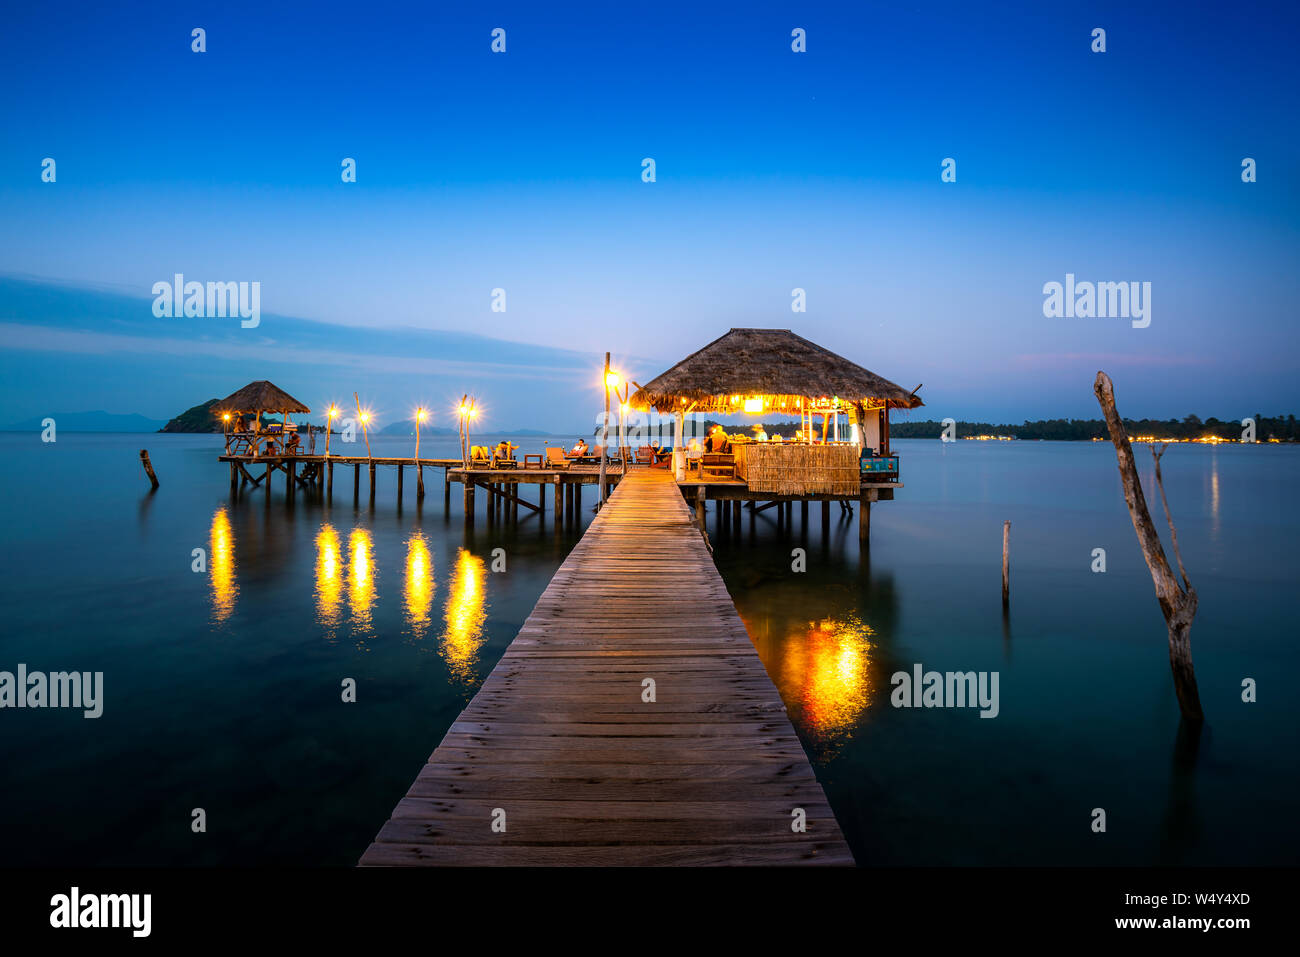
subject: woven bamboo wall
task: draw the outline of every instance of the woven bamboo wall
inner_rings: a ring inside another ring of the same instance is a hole
[[[794,444],[756,443],[744,447],[746,477],[750,490],[785,495],[826,494],[857,496],[860,490],[859,451],[855,446],[814,446]]]

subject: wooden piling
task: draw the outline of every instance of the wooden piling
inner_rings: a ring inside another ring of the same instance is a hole
[[[375,502],[376,488],[376,467],[373,462],[369,466],[369,501],[372,506]]]
[[[423,466],[418,464],[417,465],[417,502],[422,502],[424,498],[425,493],[423,477]]]
[[[354,465],[354,504],[359,503],[360,464],[358,463]]]
[[[230,465],[230,487],[232,492],[237,491],[237,486],[238,472],[236,463],[232,461]]]
[[[139,452],[139,456],[146,474],[150,481],[152,488],[156,489],[160,484],[151,463],[148,451],[142,448]]]
[[[294,498],[296,483],[296,473],[297,465],[296,460],[291,460],[285,465],[286,485],[286,497],[291,500]]]
[[[866,492],[859,496],[859,541],[861,546],[865,546],[869,544],[870,523],[870,508],[871,504]]]
[[[830,500],[823,500],[821,503],[821,522],[823,535],[829,534],[830,518]]]
[[[327,498],[332,502],[332,494],[334,463],[329,462],[326,467],[327,469],[327,483],[326,490]]]
[[[1003,530],[1002,557],[1002,604],[1004,608],[1009,607],[1009,544],[1010,520],[1005,520]]]
[[[448,473],[449,469],[444,467],[444,514],[449,514],[450,507],[451,491]]]
[[[464,485],[463,500],[463,506],[465,521],[472,524],[474,515],[474,485],[467,480]]]
[[[399,506],[401,505],[403,496],[403,477],[404,469],[403,465],[399,464],[396,466],[397,474],[397,502]]]

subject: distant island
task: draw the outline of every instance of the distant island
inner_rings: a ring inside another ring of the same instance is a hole
[[[103,411],[53,412],[12,423],[6,427],[6,431],[40,431],[44,428],[42,424],[45,419],[53,419],[58,430],[66,432],[112,432],[137,433],[156,432],[163,421],[136,414],[116,414]]]
[[[1027,421],[1019,425],[961,421],[955,423],[955,438],[994,437],[1024,440],[1069,441],[1105,440],[1110,437],[1103,420],[1054,419],[1050,420]],[[1189,415],[1180,420],[1123,419],[1124,426],[1129,436],[1186,441],[1201,439],[1216,439],[1224,441],[1241,441],[1243,429],[1240,419],[1223,421],[1212,417],[1203,421],[1195,415]],[[1254,417],[1256,441],[1300,442],[1300,428],[1294,415],[1269,417],[1257,413]],[[890,421],[890,437],[896,439],[941,438],[945,427],[942,421],[926,420],[922,421]],[[791,438],[800,427],[797,421],[762,423],[765,434]],[[719,422],[705,421],[706,432]],[[724,429],[735,431],[737,427],[724,425]]]

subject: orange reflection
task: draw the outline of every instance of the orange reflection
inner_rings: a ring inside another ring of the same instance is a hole
[[[238,587],[235,577],[234,539],[226,507],[220,507],[214,513],[210,528],[210,540],[208,562],[208,569],[212,592],[213,613],[216,623],[224,622],[233,612],[238,592]]]
[[[485,565],[482,559],[460,548],[449,586],[450,592],[444,611],[446,628],[440,650],[453,676],[468,687],[478,681],[474,669],[479,651],[485,639],[484,632],[486,613]]]
[[[372,608],[375,597],[373,545],[369,530],[357,528],[351,532],[349,540],[350,555],[349,574],[349,587],[352,625],[358,633],[367,634],[372,631]]]
[[[429,625],[431,608],[435,587],[432,560],[426,543],[422,534],[414,533],[409,540],[406,566],[405,599],[407,620],[416,639],[422,638]]]
[[[798,703],[802,714],[801,723],[809,734],[823,740],[833,739],[852,729],[869,704],[873,690],[869,669],[874,631],[855,616],[851,615],[841,619],[830,619],[809,623],[804,636],[794,636],[786,642],[779,683],[783,699]]]
[[[340,608],[343,586],[343,565],[338,534],[330,524],[323,524],[316,538],[317,553],[316,578],[317,620],[331,637],[340,620]]]

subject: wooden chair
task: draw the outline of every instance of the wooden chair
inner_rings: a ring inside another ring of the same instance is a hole
[[[539,454],[524,454],[523,469],[529,469],[540,470],[543,466],[543,456]]]
[[[699,474],[702,481],[711,476],[719,478],[736,479],[736,467],[734,454],[726,453],[714,453],[706,452],[701,456],[699,466]]]
[[[638,447],[635,451],[635,464],[648,466],[654,464],[655,458],[654,449],[649,446],[642,446]]]
[[[565,456],[563,449],[556,447],[547,447],[545,450],[547,468],[558,470],[568,470],[570,466],[570,462]]]

